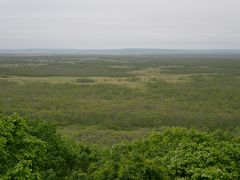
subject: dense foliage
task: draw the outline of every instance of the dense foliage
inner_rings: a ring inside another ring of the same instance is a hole
[[[219,130],[212,132],[200,132],[194,129],[176,128],[169,128],[165,129],[160,132],[156,132],[149,136],[133,142],[123,142],[108,148],[90,147],[64,138],[56,134],[55,128],[51,123],[35,121],[29,121],[15,114],[10,116],[4,115],[0,115],[0,179],[102,179],[169,179],[173,178],[194,179],[240,179],[240,139],[228,132]]]
[[[25,178],[36,179],[40,178],[39,168],[38,164],[44,160],[44,155],[45,151],[46,143],[40,139],[30,134],[28,131],[29,128],[25,120],[16,115],[10,116],[5,116],[1,115],[0,118],[0,163],[1,161],[0,168],[0,179],[10,179],[13,177]]]
[[[95,159],[90,150],[87,146],[81,145],[63,138],[56,134],[56,129],[51,123],[43,122],[30,122],[24,119],[15,114],[10,116],[2,115],[0,117],[0,179],[57,179],[61,177],[67,177],[75,169],[86,169],[89,163],[90,163]]]
[[[104,163],[95,173],[98,177],[102,177],[102,179],[113,179],[117,178],[124,179],[153,179],[170,178],[203,179],[240,179],[240,141],[227,132],[221,131],[217,131],[210,133],[204,133],[191,129],[172,128],[164,130],[162,133],[155,133],[148,137],[133,143],[121,143],[114,146],[111,150]]]

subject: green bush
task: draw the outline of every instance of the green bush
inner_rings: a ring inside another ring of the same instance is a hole
[[[56,129],[51,123],[38,121],[28,121],[16,114],[10,116],[4,115],[0,115],[0,179],[57,179],[69,176],[75,169],[79,170],[86,171],[90,162],[94,161],[94,156],[88,146],[79,144],[68,139],[63,138],[56,134]]]
[[[80,79],[76,79],[76,81],[74,82],[81,83],[93,83],[96,81],[94,79],[84,78]]]
[[[39,163],[44,162],[46,153],[45,149],[47,145],[44,141],[30,134],[28,131],[27,121],[15,114],[11,116],[0,115],[0,179],[40,179],[41,176],[39,172]]]
[[[195,179],[240,179],[240,139],[235,137],[228,132],[220,131],[210,132],[212,133],[200,132],[194,129],[174,128],[169,128],[160,133],[154,133],[148,137],[132,143],[125,142],[113,146],[108,155],[104,157],[105,159],[104,163],[98,169],[93,172],[94,177],[102,177],[99,179],[168,179],[172,178]]]
[[[55,126],[48,122],[42,121],[29,121],[16,114],[8,116],[6,115],[0,115],[0,179],[102,179],[194,179],[240,179],[240,138],[235,136],[228,132],[219,130],[212,132],[201,132],[194,129],[178,128],[167,128],[159,132],[156,132],[147,137],[134,142],[124,142],[114,145],[110,148],[90,147],[87,145],[81,144],[62,137],[56,133]]]

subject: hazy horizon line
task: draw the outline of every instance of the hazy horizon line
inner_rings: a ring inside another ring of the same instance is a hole
[[[0,48],[0,50],[240,50],[240,48],[150,48],[132,47],[126,48]]]

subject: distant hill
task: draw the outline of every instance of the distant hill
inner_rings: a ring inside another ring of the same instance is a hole
[[[0,54],[3,55],[47,55],[62,54],[69,55],[67,54],[84,55],[185,55],[236,55],[240,55],[240,49],[197,49],[199,50],[191,49],[154,49],[134,48],[130,48],[128,49],[90,49],[86,50],[78,49],[0,49]]]

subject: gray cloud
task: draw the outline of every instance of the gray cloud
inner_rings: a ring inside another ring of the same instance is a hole
[[[122,48],[133,47],[156,48],[240,48],[240,1],[234,0],[131,0],[20,0],[0,0],[0,48],[80,48],[84,49],[91,48]]]

